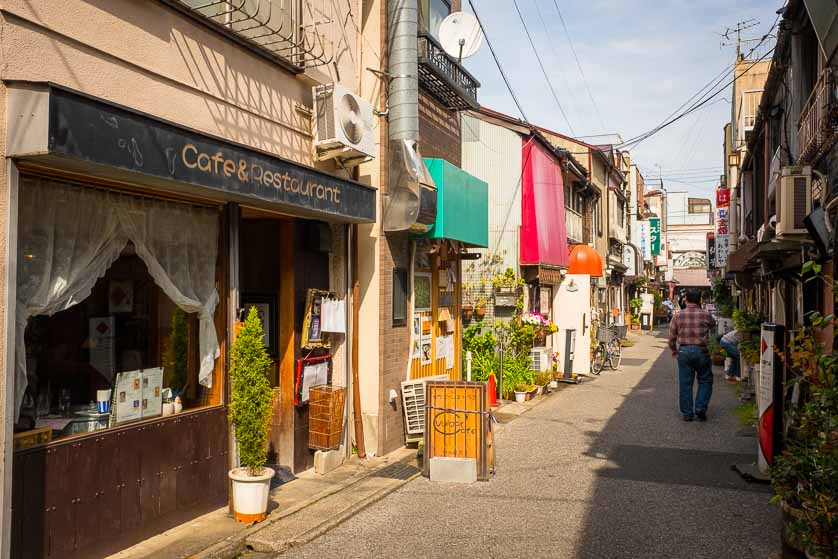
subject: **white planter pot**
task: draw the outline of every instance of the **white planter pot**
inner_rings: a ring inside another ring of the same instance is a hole
[[[549,384],[550,389],[557,389],[558,387],[558,381],[556,380],[552,380]]]
[[[235,517],[237,521],[248,523],[259,522],[265,519],[266,515],[270,490],[270,483],[275,473],[273,469],[264,467],[262,475],[254,476],[249,476],[247,468],[237,468],[229,471],[228,475],[232,482],[233,501]]]
[[[518,402],[524,402],[526,398],[526,392],[517,392],[516,390],[515,395],[515,401]]]

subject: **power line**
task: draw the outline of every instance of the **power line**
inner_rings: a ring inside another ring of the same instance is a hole
[[[705,93],[685,111],[671,119],[671,117],[699,94],[695,95],[667,118],[665,122],[647,132],[629,140],[623,143],[621,147],[629,145],[635,147],[648,138],[682,118],[706,105],[711,100],[716,97],[739,79],[740,79],[757,65],[753,64],[738,76],[734,74],[734,78],[712,94],[709,93],[723,80],[717,80],[710,88],[707,93]],[[771,28],[762,38],[758,44],[750,50],[746,58],[758,48],[769,37],[779,21],[780,17],[779,13]],[[760,62],[772,54],[776,49],[772,48],[759,59],[754,62]],[[706,85],[699,93],[707,88]]]
[[[490,52],[513,99],[523,119],[528,125],[532,126],[529,122],[517,96],[512,88],[509,80],[492,45],[488,35],[472,0],[468,0],[470,6],[477,20],[490,51]]]
[[[557,0],[553,0],[556,9],[558,13],[561,24],[563,28],[570,47],[580,73],[583,83],[603,129],[604,130],[607,128],[605,124],[597,104],[593,96],[585,75],[582,66],[575,48],[573,42]]]
[[[573,93],[573,88],[568,86],[569,80],[566,80],[564,75],[558,62],[562,60],[562,59],[557,50],[554,42],[549,40],[550,33],[547,27],[546,21],[539,5],[539,1],[534,1],[534,4],[543,28],[545,36],[548,38],[548,43],[553,53],[554,57],[557,62],[555,66],[555,70],[557,73],[560,80],[564,86],[564,90],[572,101],[573,109],[578,113],[579,105],[577,98]]]
[[[554,99],[572,134],[575,135],[575,132],[570,121],[561,104],[556,93],[552,83],[547,73],[537,49],[518,5],[517,0],[513,0],[513,4],[519,17],[536,58],[539,66],[546,80],[551,93]]]

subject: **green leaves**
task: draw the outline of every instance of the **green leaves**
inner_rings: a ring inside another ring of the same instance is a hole
[[[238,444],[241,465],[249,469],[251,475],[257,475],[267,460],[266,443],[272,409],[273,392],[267,376],[272,362],[263,345],[263,328],[256,308],[251,306],[244,324],[239,331],[231,351],[231,365],[230,369],[231,395],[229,407],[229,415],[235,429],[235,433]]]

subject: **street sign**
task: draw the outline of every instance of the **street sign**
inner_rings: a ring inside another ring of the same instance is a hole
[[[661,243],[660,218],[654,217],[649,219],[650,235],[650,241],[651,253],[654,257],[660,254]]]
[[[715,238],[713,233],[707,233],[707,253],[706,264],[708,272],[714,267],[716,258],[716,247]]]

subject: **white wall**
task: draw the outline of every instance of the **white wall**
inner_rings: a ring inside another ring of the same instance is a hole
[[[501,269],[510,268],[518,272],[519,244],[519,234],[521,223],[521,208],[522,140],[520,135],[503,127],[492,124],[465,113],[462,118],[462,169],[488,183],[489,213],[488,225],[489,237],[488,253],[500,255],[503,259]]]
[[[583,274],[567,274],[564,279],[555,296],[554,314],[556,323],[559,327],[558,342],[555,347],[559,354],[559,371],[564,373],[564,364],[568,349],[565,343],[567,330],[571,329],[575,330],[575,346],[572,373],[579,374],[587,374],[590,370],[590,326],[591,322],[590,287],[590,276]]]

